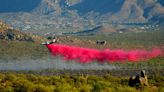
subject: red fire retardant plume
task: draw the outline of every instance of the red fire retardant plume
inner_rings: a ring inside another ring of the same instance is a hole
[[[103,50],[99,50],[87,48],[78,47],[65,45],[53,44],[50,44],[46,45],[49,50],[52,54],[52,55],[56,56],[58,55],[63,57],[63,59],[68,60],[74,60],[83,63],[87,63],[95,61],[102,62],[111,62],[109,63],[116,62],[126,62],[124,61],[136,62],[149,59],[156,57],[163,55],[162,54],[161,50],[157,49],[153,49],[152,51],[141,50],[137,50],[125,51],[120,49],[118,50],[113,50],[107,49]]]

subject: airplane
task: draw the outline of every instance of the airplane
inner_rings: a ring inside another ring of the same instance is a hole
[[[55,37],[51,38],[53,37],[48,37],[47,39],[49,40],[45,42],[40,43],[43,45],[47,45],[50,44],[57,43],[57,38]]]

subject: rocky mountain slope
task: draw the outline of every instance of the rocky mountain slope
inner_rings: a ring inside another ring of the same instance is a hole
[[[0,22],[0,40],[4,40],[17,41],[23,41],[32,42],[41,43],[39,42],[44,41],[44,38],[42,38],[38,36],[28,33],[24,33],[14,29],[8,25],[1,21]]]
[[[46,47],[40,44],[41,42],[47,40],[39,36],[34,35],[30,33],[27,33],[21,32],[18,30],[14,29],[8,25],[1,21],[0,22],[0,62],[6,62],[23,61],[29,60],[36,59],[42,59],[48,56],[48,51]]]
[[[108,20],[115,21],[132,21],[137,22],[135,21],[141,22],[150,21],[154,18],[164,15],[164,10],[163,3],[164,1],[160,0],[156,1],[158,0],[102,0],[104,1],[96,0],[83,0],[83,2],[77,4],[70,7],[70,9],[74,9],[78,11],[79,14],[86,15],[91,15],[91,16],[95,15],[96,12],[97,14],[97,16],[104,16],[108,17]],[[156,21],[158,21],[157,19]]]
[[[0,2],[0,19],[1,19],[9,23],[14,27],[19,28],[23,30],[37,30],[50,28],[55,29],[60,29],[64,30],[65,29],[66,31],[73,30],[77,31],[95,27],[95,26],[100,25],[105,23],[109,24],[110,23],[149,23],[157,25],[163,25],[164,23],[164,1],[162,0],[102,0],[104,1],[96,0],[34,0],[36,1],[30,0],[25,0],[25,2],[21,2],[21,0],[12,0],[12,3],[9,4],[10,0],[2,0]],[[11,6],[10,8],[6,8],[7,6]],[[5,2],[5,4],[2,4],[1,2]],[[16,6],[15,9],[11,7]]]

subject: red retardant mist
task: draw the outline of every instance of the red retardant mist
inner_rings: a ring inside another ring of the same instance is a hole
[[[67,45],[53,44],[46,44],[47,48],[48,48],[52,55],[57,56],[59,56],[58,55],[63,57],[63,59],[68,60],[74,60],[78,62],[85,63],[89,63],[95,61],[102,62],[100,63],[107,62],[111,63],[116,62],[127,62],[125,61],[133,62],[137,62],[146,60],[157,57],[162,56],[163,56],[162,51],[159,49],[154,49],[150,51],[144,50],[133,50],[127,51],[120,49],[116,50],[104,49],[106,50],[101,50],[86,48],[71,46]]]

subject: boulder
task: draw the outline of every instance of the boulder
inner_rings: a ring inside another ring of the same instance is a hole
[[[128,81],[129,86],[133,87],[140,86],[138,85],[148,86],[148,80],[147,76],[145,72],[145,70],[141,70],[141,74],[140,75],[138,74],[135,76],[133,76],[129,78],[129,83]]]

